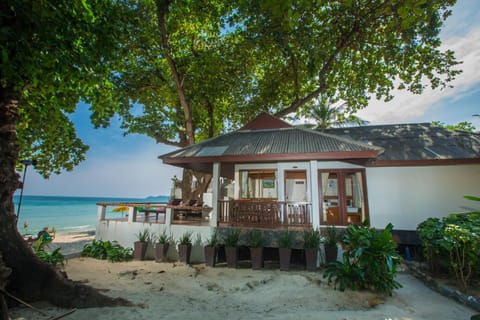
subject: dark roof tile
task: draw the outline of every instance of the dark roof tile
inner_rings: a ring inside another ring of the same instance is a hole
[[[450,131],[442,127],[434,126],[429,123],[421,123],[419,124],[405,124],[383,125],[326,129],[324,132],[349,139],[366,143],[381,147],[385,150],[376,160],[422,160],[445,159],[474,159],[480,157],[480,134],[457,131]]]

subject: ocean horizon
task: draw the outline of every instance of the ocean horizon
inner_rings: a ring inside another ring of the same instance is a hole
[[[95,230],[97,218],[97,207],[96,203],[103,202],[168,202],[169,196],[160,196],[140,198],[97,197],[67,196],[47,196],[23,195],[19,213],[18,228],[19,232],[23,234],[36,234],[45,227],[53,228],[60,233],[86,231]],[[15,215],[17,213],[20,196],[15,194],[14,198],[15,210]],[[113,206],[107,207],[107,214],[112,213]]]

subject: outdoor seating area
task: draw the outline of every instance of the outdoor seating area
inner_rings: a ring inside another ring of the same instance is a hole
[[[174,223],[178,221],[186,221],[184,220],[193,221],[201,221],[205,218],[204,213],[207,214],[211,209],[203,206],[203,201],[194,200],[190,200],[184,204],[181,200],[176,204],[171,203],[168,207],[172,208],[174,212],[173,215],[173,219]],[[172,202],[178,201],[180,199],[176,199]]]
[[[99,219],[102,221],[110,221],[148,223],[154,223],[163,224],[167,223],[178,224],[198,224],[196,225],[208,224],[209,216],[211,208],[203,205],[203,201],[191,200],[185,203],[180,199],[173,199],[166,203],[97,203],[99,210]],[[122,212],[122,217],[107,215],[107,207],[116,207],[110,212]]]

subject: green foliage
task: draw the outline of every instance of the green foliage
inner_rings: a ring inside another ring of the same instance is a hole
[[[116,262],[129,261],[133,259],[133,250],[130,248],[125,248],[121,246],[115,241],[112,242],[108,241],[97,240],[93,240],[91,244],[86,244],[83,249],[81,256],[86,257],[90,257],[103,260],[107,259],[111,262]]]
[[[278,240],[278,244],[279,248],[292,248],[294,241],[294,233],[288,230],[283,230],[285,231],[280,232]]]
[[[64,267],[65,257],[60,251],[61,247],[56,249],[49,253],[46,249],[52,241],[52,238],[48,239],[43,237],[39,237],[32,245],[32,248],[37,256],[43,261],[55,267],[58,266]]]
[[[236,229],[228,229],[223,239],[226,247],[236,247],[238,244],[240,237],[240,230]]]
[[[206,246],[215,247],[218,243],[218,234],[216,228],[214,232],[212,235],[206,242]]]
[[[471,132],[472,133],[476,131],[476,128],[471,122],[465,121],[460,122],[454,125],[449,125],[439,121],[434,121],[433,120],[432,125],[442,127],[448,130],[453,131],[458,130],[462,131]]]
[[[144,229],[143,231],[139,231],[136,235],[138,241],[143,242],[152,242],[155,236],[153,233],[152,235],[148,229]]]
[[[310,229],[312,230],[308,230],[304,231],[304,248],[312,249],[319,248],[320,246],[320,239],[321,241],[320,231],[317,229]]]
[[[65,257],[64,256],[60,251],[61,248],[57,248],[51,252],[43,251],[45,250],[37,251],[36,253],[39,258],[45,262],[55,267],[58,266],[63,266],[65,261]]]
[[[446,257],[448,256],[443,249],[443,235],[445,226],[443,221],[438,218],[429,218],[419,224],[417,228],[417,231],[422,242],[423,253],[425,258],[429,262],[430,266],[430,270],[433,271],[439,267],[434,265],[440,261],[447,261]]]
[[[342,291],[348,288],[355,290],[371,288],[379,293],[391,294],[393,290],[402,287],[395,279],[398,264],[402,261],[396,250],[396,244],[391,235],[391,231],[393,227],[390,223],[384,230],[380,231],[364,226],[349,225],[343,239],[346,249],[343,256],[343,263],[338,262],[329,264],[323,276],[328,278],[329,283],[334,282]]]
[[[312,125],[307,125],[307,127],[311,127],[315,129],[320,130],[332,127],[349,126],[359,126],[368,124],[369,121],[363,120],[347,110],[345,102],[339,106],[335,106],[327,97],[316,104],[311,105],[309,117],[317,123]]]
[[[185,245],[190,244],[192,244],[192,238],[193,232],[189,231],[186,231],[180,238],[179,240],[179,244]]]
[[[257,229],[253,229],[249,232],[248,237],[248,242],[250,247],[256,248],[260,248],[264,246],[265,240],[261,231]]]
[[[417,230],[421,239],[425,257],[430,265],[431,270],[437,270],[439,263],[445,263],[455,276],[462,290],[467,291],[471,281],[474,276],[476,271],[480,270],[480,262],[478,258],[480,255],[480,212],[470,212],[468,213],[462,213],[452,214],[441,219],[435,218],[429,218],[418,225]],[[469,196],[464,197],[474,201],[479,201],[479,197]]]
[[[170,243],[173,240],[171,235],[167,235],[166,232],[166,230],[162,230],[164,231],[156,238],[157,243],[164,244]]]
[[[406,1],[398,3],[376,0],[359,5],[354,1],[323,2],[269,1],[250,0],[238,2],[216,0],[204,2],[147,1],[135,6],[129,0],[109,1],[23,1],[5,0],[0,7],[4,23],[0,35],[0,85],[19,102],[20,118],[17,127],[20,158],[36,158],[39,162],[36,169],[45,176],[72,168],[85,158],[87,148],[77,136],[67,114],[74,112],[80,99],[91,106],[93,124],[105,128],[116,113],[120,115],[123,129],[128,133],[145,134],[163,143],[182,146],[237,128],[263,110],[282,116],[293,112],[307,116],[317,97],[346,101],[349,113],[366,106],[371,94],[389,100],[396,85],[416,93],[422,93],[425,78],[433,88],[446,86],[459,73],[453,52],[440,50],[439,30],[455,0]]]
[[[129,12],[133,9],[128,0],[112,1],[87,1],[51,0],[41,1],[29,0],[23,1],[5,0],[0,5],[2,16],[2,26],[0,36],[0,86],[5,94],[1,97],[13,97],[18,103],[16,110],[19,114],[18,122],[14,124],[17,130],[17,142],[20,147],[19,159],[35,159],[39,162],[35,169],[47,178],[51,173],[59,173],[63,170],[70,170],[85,158],[85,154],[88,148],[77,136],[68,114],[74,112],[77,104],[82,99],[88,102],[98,88],[107,88],[110,83],[109,78],[118,53],[118,48],[122,38],[128,36],[126,29],[130,20],[134,18]],[[110,106],[99,104],[92,108],[115,110]]]
[[[341,240],[341,235],[338,231],[336,227],[333,225],[329,226],[327,226],[325,232],[325,244],[331,246],[336,246],[337,242]]]

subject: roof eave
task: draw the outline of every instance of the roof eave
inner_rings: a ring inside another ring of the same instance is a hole
[[[375,151],[340,152],[314,153],[279,154],[246,155],[229,155],[200,157],[161,157],[164,163],[169,164],[175,164],[190,163],[194,162],[201,163],[230,162],[238,163],[241,162],[262,162],[285,161],[325,160],[334,160],[357,159],[373,159],[377,157],[380,151]]]
[[[480,158],[452,158],[448,159],[433,159],[411,160],[372,160],[367,162],[365,166],[372,167],[388,167],[411,166],[433,166],[450,165],[473,164],[480,164]]]

